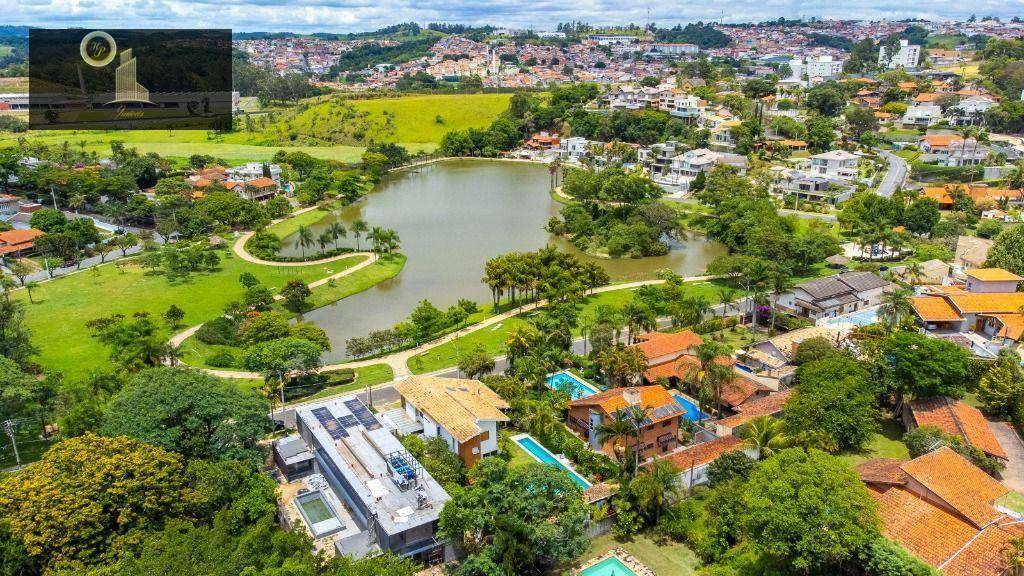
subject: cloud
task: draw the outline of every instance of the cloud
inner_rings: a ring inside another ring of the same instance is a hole
[[[406,0],[238,0],[228,3],[218,0],[69,0],[58,2],[46,0],[14,0],[13,10],[5,9],[5,23],[46,27],[55,23],[87,27],[230,27],[237,31],[354,32],[372,30],[402,21],[430,22],[434,21],[530,28],[541,30],[553,29],[557,22],[576,20],[597,24],[645,23],[649,18],[661,26],[698,21],[748,22],[787,17],[804,17],[874,19],[928,18],[933,20],[964,19],[973,13],[1008,18],[1024,12],[1024,0],[981,0],[969,3],[958,0],[933,0],[927,3],[911,3],[904,0],[828,0],[736,0],[726,3],[699,3],[683,0],[644,4],[624,3],[619,0],[583,0],[576,2],[556,2],[552,0],[440,0],[433,2]]]

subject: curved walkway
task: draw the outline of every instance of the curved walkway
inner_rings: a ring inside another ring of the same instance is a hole
[[[285,262],[264,260],[250,254],[245,248],[245,243],[256,233],[251,231],[243,234],[234,242],[232,249],[234,253],[244,260],[251,263],[269,266],[288,267],[297,267],[315,265],[327,263],[350,257],[363,255],[368,256],[372,256],[371,252],[348,252],[317,260],[296,262]]]
[[[547,304],[547,300],[540,300],[485,319],[478,323],[416,347],[371,359],[326,365],[320,368],[318,372],[326,372],[349,368],[358,368],[383,363],[388,364],[392,369],[394,378],[398,379],[412,375],[407,363],[412,357],[486,327],[491,326],[523,313],[543,307]],[[631,289],[649,285],[658,285],[666,282],[661,279],[649,280],[607,285],[594,289],[591,294]],[[228,370],[203,369],[213,375],[226,378],[261,378],[260,373]],[[685,282],[698,282],[714,279],[715,276],[706,275],[684,278]]]

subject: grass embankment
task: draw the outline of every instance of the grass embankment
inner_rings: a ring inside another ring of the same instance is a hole
[[[391,115],[394,128],[391,137],[394,141],[416,143],[437,143],[447,131],[471,128],[484,128],[506,110],[512,94],[496,94],[411,95],[403,97],[352,101],[352,105],[358,110],[369,114],[371,118]]]
[[[223,252],[220,269],[212,273],[195,274],[182,281],[170,282],[162,275],[149,274],[129,261],[122,267],[106,265],[40,284],[33,292],[35,303],[29,304],[26,290],[16,290],[14,297],[26,302],[26,323],[40,352],[37,359],[48,372],[59,371],[72,378],[83,376],[107,363],[108,350],[93,339],[85,325],[86,321],[118,313],[128,315],[142,311],[158,317],[173,303],[185,310],[184,327],[204,322],[220,314],[225,304],[242,298],[245,289],[236,280],[244,272],[250,272],[275,293],[290,279],[297,278],[308,283],[338,272],[363,261],[363,257],[351,257],[320,265],[289,267],[264,266],[247,262],[228,252]],[[313,290],[313,302],[326,303],[354,293],[397,273],[404,262],[404,257],[374,264],[336,281],[334,286],[324,285]]]

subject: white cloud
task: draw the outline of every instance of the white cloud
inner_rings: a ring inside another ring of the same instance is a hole
[[[594,24],[645,23],[649,15],[660,26],[703,20],[741,22],[773,19],[781,16],[868,19],[921,17],[939,20],[967,17],[972,13],[1010,17],[1024,13],[1024,0],[981,0],[969,3],[958,0],[934,0],[924,3],[889,0],[808,1],[804,0],[738,0],[716,3],[679,0],[657,3],[625,3],[620,0],[584,0],[577,2],[556,2],[552,0],[441,0],[429,3],[409,0],[237,0],[229,3],[216,0],[65,0],[61,2],[46,0],[14,0],[13,10],[5,10],[5,23],[41,26],[62,25],[88,27],[230,27],[237,31],[353,32],[371,30],[401,21],[431,22],[436,21],[550,29],[558,22],[581,20]]]

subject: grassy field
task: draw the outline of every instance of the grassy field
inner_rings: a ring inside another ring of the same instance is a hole
[[[221,269],[214,273],[193,275],[187,280],[171,283],[163,276],[148,274],[140,267],[105,265],[42,284],[34,291],[34,303],[26,305],[26,322],[40,351],[38,361],[49,371],[59,371],[70,377],[81,377],[107,362],[108,351],[91,337],[85,323],[92,319],[118,313],[129,315],[142,310],[159,316],[173,303],[185,310],[184,326],[203,322],[219,314],[227,302],[242,298],[243,288],[236,279],[242,272],[250,272],[275,293],[288,279],[297,278],[307,283],[337,272],[362,261],[362,257],[353,257],[325,264],[295,267],[274,267],[251,264],[226,251],[222,256]],[[334,286],[326,285],[314,289],[313,302],[324,302],[352,294],[398,272],[405,259],[398,258],[375,264],[337,281]],[[13,296],[28,303],[27,292],[18,289]]]
[[[358,111],[367,112],[371,118],[392,115],[394,128],[392,137],[396,142],[426,143],[437,143],[448,130],[486,127],[501,113],[507,109],[511,94],[461,94],[457,95],[419,95],[388,99],[356,100],[351,102]]]
[[[883,420],[881,432],[876,433],[865,449],[860,452],[844,452],[839,454],[840,458],[850,465],[855,466],[865,461],[875,458],[909,459],[910,455],[906,445],[901,440],[905,429],[893,419]]]
[[[966,79],[970,79],[979,77],[979,65],[975,63],[962,63],[948,66],[939,67],[938,69],[944,71],[958,73]]]
[[[684,545],[669,541],[660,541],[646,534],[641,534],[628,541],[619,541],[613,538],[611,534],[605,534],[592,540],[589,548],[581,558],[581,562],[585,562],[615,548],[622,548],[653,571],[656,576],[688,576],[694,574],[696,569],[700,566],[700,562],[694,552]]]

